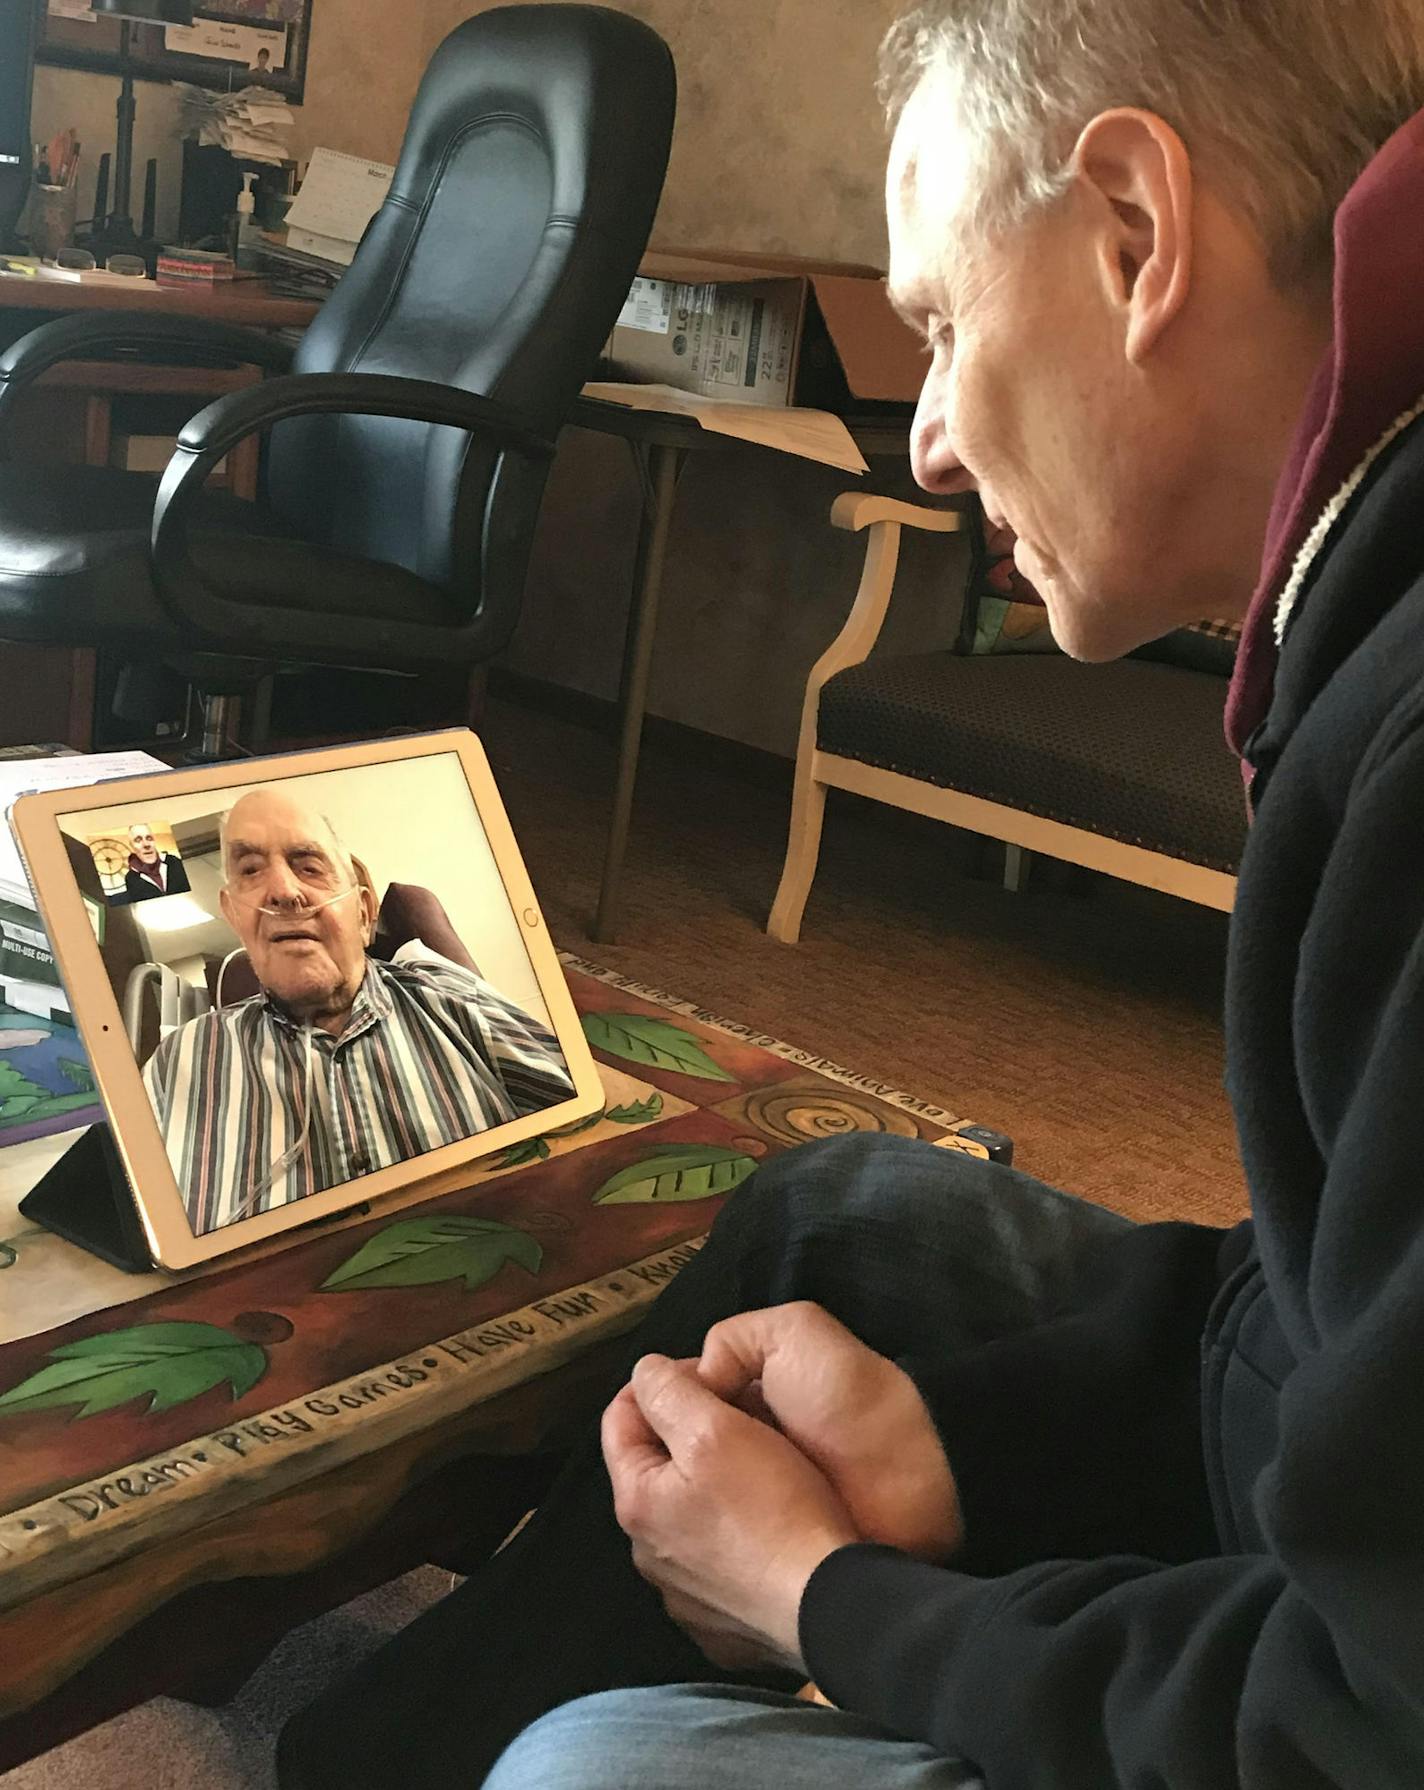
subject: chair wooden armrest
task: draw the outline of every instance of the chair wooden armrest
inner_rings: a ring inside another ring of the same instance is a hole
[[[862,576],[853,607],[841,631],[812,670],[807,686],[802,728],[814,724],[814,710],[823,684],[835,674],[865,661],[877,641],[887,613],[898,563],[902,528],[906,526],[942,534],[963,532],[970,523],[964,511],[933,509],[871,494],[848,492],[836,499],[831,509],[831,526],[850,532],[869,530]]]
[[[872,494],[849,491],[836,500],[831,511],[832,526],[850,532],[856,532],[879,523],[891,523],[937,533],[962,532],[968,527],[968,520],[964,511],[932,508]]]

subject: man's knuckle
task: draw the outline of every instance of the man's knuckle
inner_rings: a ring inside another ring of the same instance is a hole
[[[723,1451],[723,1441],[719,1425],[700,1420],[689,1425],[681,1440],[682,1465],[690,1476],[698,1476],[710,1465],[717,1462]]]
[[[790,1320],[801,1331],[823,1331],[832,1321],[824,1307],[813,1301],[804,1299],[793,1302],[787,1309]]]

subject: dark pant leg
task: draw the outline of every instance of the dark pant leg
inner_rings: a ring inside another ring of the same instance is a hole
[[[1029,1326],[1073,1297],[1099,1243],[1126,1228],[1126,1221],[1000,1167],[908,1140],[858,1136],[790,1152],[762,1169],[723,1210],[705,1247],[662,1295],[629,1344],[628,1365],[644,1352],[695,1355],[710,1324],[737,1311],[805,1298],[822,1304],[874,1348],[892,1356],[956,1350]],[[628,1544],[614,1521],[608,1482],[594,1436],[580,1446],[536,1516],[513,1544],[287,1725],[278,1758],[283,1790],[477,1787],[510,1738],[547,1710],[581,1694],[625,1685],[726,1680],[664,1615],[660,1601],[632,1568]]]

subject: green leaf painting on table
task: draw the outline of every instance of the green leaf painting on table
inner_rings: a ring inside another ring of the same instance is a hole
[[[149,1399],[144,1415],[168,1411],[226,1383],[235,1402],[255,1386],[269,1366],[264,1348],[229,1330],[205,1323],[176,1321],[135,1326],[62,1344],[50,1351],[49,1364],[0,1396],[0,1416],[73,1406],[80,1418],[106,1413],[141,1397]],[[292,1326],[278,1319],[288,1336]]]
[[[543,1136],[535,1136],[521,1141],[509,1147],[499,1160],[498,1167],[504,1169],[521,1167],[534,1162],[546,1160],[550,1154],[548,1142]]]
[[[598,1125],[606,1115],[606,1109],[603,1109],[584,1118],[553,1130],[547,1134],[550,1138],[565,1139],[580,1135]]]
[[[526,1231],[495,1221],[471,1216],[449,1215],[408,1219],[383,1228],[321,1284],[324,1291],[352,1291],[376,1288],[408,1288],[464,1279],[466,1291],[474,1291],[494,1277],[508,1260],[516,1263],[534,1276],[543,1263],[543,1248]]]
[[[731,1192],[752,1174],[758,1164],[753,1156],[735,1148],[705,1143],[660,1145],[652,1154],[616,1173],[593,1194],[593,1203],[603,1205],[630,1203],[671,1203],[696,1201]]]
[[[663,1095],[654,1091],[646,1100],[608,1109],[605,1116],[611,1122],[623,1125],[638,1125],[652,1122],[662,1114],[664,1104]]]
[[[736,1079],[713,1060],[693,1033],[667,1020],[640,1014],[594,1013],[582,1015],[583,1030],[591,1047],[644,1067],[662,1068],[704,1080],[732,1083]]]
[[[607,1109],[542,1136],[526,1139],[509,1147],[499,1161],[499,1169],[512,1169],[548,1159],[550,1153],[549,1139],[565,1139],[580,1135],[604,1121],[621,1125],[633,1125],[649,1123],[660,1116],[664,1104],[662,1095],[655,1092],[646,1100]]]

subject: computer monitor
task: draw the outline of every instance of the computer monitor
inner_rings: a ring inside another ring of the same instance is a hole
[[[42,0],[0,0],[0,45],[5,46],[0,58],[0,247],[5,247],[25,206],[30,186],[32,153],[30,127],[35,45]]]

